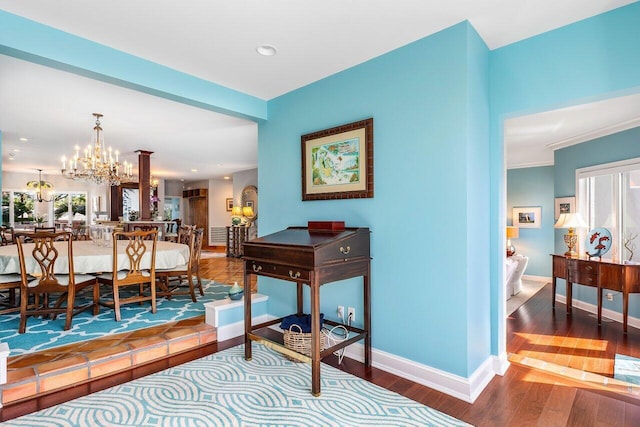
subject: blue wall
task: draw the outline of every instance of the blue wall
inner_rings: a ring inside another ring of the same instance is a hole
[[[372,231],[372,302],[373,344],[375,348],[465,377],[490,355],[488,223],[489,188],[488,183],[488,50],[471,27],[464,23],[268,102],[269,120],[259,126],[259,175],[261,206],[261,234],[268,234],[291,225],[304,225],[309,220],[344,220],[348,226],[370,227]],[[301,202],[300,135],[362,119],[374,117],[375,198],[370,199]],[[362,314],[360,280],[321,288],[321,310],[329,317],[335,317],[336,305],[354,305]],[[270,295],[270,313],[277,315],[289,314],[295,307],[295,289],[281,281],[260,281],[261,292]]]
[[[512,225],[512,207],[541,206],[541,228],[519,228],[519,238],[512,240],[512,244],[516,247],[516,253],[529,257],[529,262],[525,274],[529,275],[551,277],[551,259],[550,254],[554,252],[554,170],[553,166],[513,169],[507,171],[507,225]]]

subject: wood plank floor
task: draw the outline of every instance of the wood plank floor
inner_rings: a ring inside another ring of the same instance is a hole
[[[550,284],[507,318],[508,351],[513,362],[505,375],[494,377],[473,405],[429,388],[375,368],[366,369],[361,363],[345,358],[339,367],[335,359],[324,359],[329,364],[474,425],[483,426],[640,426],[640,399],[634,394],[598,387],[591,381],[585,381],[523,363],[524,359],[539,360],[549,365],[560,366],[579,372],[590,371],[601,377],[612,378],[614,354],[619,353],[640,357],[640,331],[629,326],[628,335],[622,334],[622,325],[616,322],[606,322],[598,328],[596,319],[585,312],[574,308],[572,315],[566,316],[564,304],[557,303],[555,310],[551,310],[551,297]],[[203,259],[201,263],[201,276],[225,283],[242,282],[242,260],[224,257]],[[242,343],[244,338],[240,337],[211,346],[211,352],[219,351]]]
[[[340,366],[335,359],[325,360],[327,363],[474,425],[481,426],[640,426],[640,399],[627,393],[614,393],[568,376],[559,375],[514,362],[504,376],[495,376],[473,405],[413,382],[375,368],[365,369],[361,363],[345,358]],[[519,356],[532,357],[561,366],[595,373],[612,378],[615,352],[640,357],[640,331],[631,327],[626,335],[622,333],[622,324],[615,322],[605,322],[598,328],[596,318],[574,307],[572,315],[566,315],[565,304],[557,303],[554,311],[551,307],[551,289],[548,285],[507,318],[507,350],[514,361]],[[202,275],[222,281],[221,275],[227,275],[229,284],[235,280],[241,281],[242,261],[230,258],[207,260],[202,267],[208,274]],[[225,347],[242,343],[242,338],[223,343]]]

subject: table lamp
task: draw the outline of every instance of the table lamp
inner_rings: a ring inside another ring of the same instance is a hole
[[[511,239],[518,238],[519,236],[519,228],[515,226],[507,226],[506,229],[506,234],[507,240],[506,251],[507,257],[513,256],[514,255],[516,251],[515,247],[511,244]]]
[[[568,251],[563,254],[566,256],[571,257],[575,257],[578,255],[575,249],[577,242],[578,235],[574,232],[576,228],[585,228],[587,225],[580,215],[579,213],[562,213],[560,216],[554,227],[557,228],[568,228],[567,234],[564,235],[564,241],[568,248]]]
[[[242,209],[242,207],[238,206],[233,206],[232,209],[231,220],[232,218],[232,225],[238,225],[241,223],[243,214]]]
[[[242,208],[242,212],[245,219],[246,223],[247,226],[251,226],[252,223],[255,215],[252,207],[250,206],[246,206]]]

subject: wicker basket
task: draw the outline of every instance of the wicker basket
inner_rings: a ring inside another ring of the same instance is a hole
[[[284,344],[286,348],[311,357],[311,347],[312,333],[301,333],[302,329],[297,325],[293,324],[288,330],[283,331]],[[324,330],[320,330],[320,351],[322,351],[328,346],[327,341],[327,336]],[[301,362],[299,360],[286,356],[290,360],[296,362]],[[294,330],[296,327],[298,331]]]

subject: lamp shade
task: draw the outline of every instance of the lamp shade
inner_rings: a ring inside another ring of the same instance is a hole
[[[560,216],[554,227],[557,228],[584,228],[588,227],[588,226],[579,213],[564,213],[560,215]]]
[[[515,226],[507,226],[506,229],[506,238],[509,239],[518,238],[519,236],[519,228]]]
[[[243,215],[246,217],[251,218],[255,215],[251,206],[246,206],[242,208]]]
[[[232,216],[241,216],[243,215],[242,208],[241,206],[233,206],[232,209]]]

